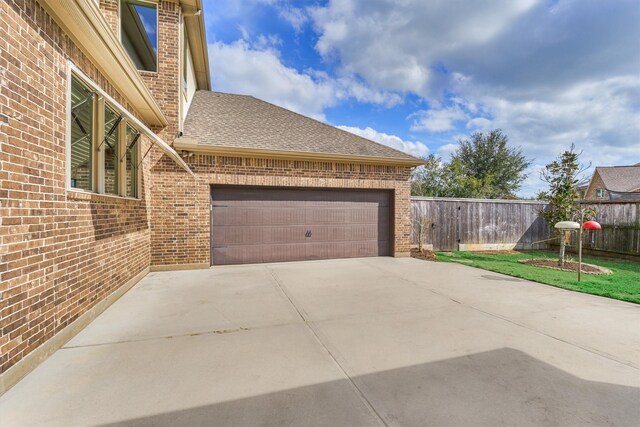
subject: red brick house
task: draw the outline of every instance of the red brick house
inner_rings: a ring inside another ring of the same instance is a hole
[[[616,166],[596,167],[584,193],[583,199],[587,201],[592,201],[613,200],[617,201],[634,200],[640,200],[640,164],[625,166]]]
[[[400,256],[409,253],[411,168],[422,163],[419,159],[250,97],[211,92],[201,0],[0,0],[0,285],[0,394],[12,385],[153,269],[203,268],[219,264],[380,255]]]

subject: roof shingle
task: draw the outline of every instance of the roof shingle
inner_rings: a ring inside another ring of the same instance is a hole
[[[207,91],[196,91],[184,123],[183,137],[196,140],[198,145],[218,147],[224,147],[306,153],[372,157],[405,160],[415,160],[418,165],[421,160],[408,154],[277,106],[250,96]]]
[[[596,170],[600,176],[607,190],[621,192],[632,192],[640,189],[640,164],[631,166],[596,167]]]

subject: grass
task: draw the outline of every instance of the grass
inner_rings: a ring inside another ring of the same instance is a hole
[[[551,252],[537,251],[530,252],[513,252],[501,254],[486,254],[474,252],[440,252],[436,253],[438,261],[451,262],[456,262],[475,267],[516,277],[554,286],[565,289],[607,297],[629,302],[640,304],[640,263],[633,261],[594,259],[596,258],[583,258],[583,262],[600,266],[610,269],[614,273],[610,275],[589,275],[583,274],[581,282],[577,282],[577,274],[573,272],[568,272],[538,267],[521,263],[517,260],[531,258],[557,258],[557,254]]]

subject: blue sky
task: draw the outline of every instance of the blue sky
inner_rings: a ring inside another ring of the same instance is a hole
[[[279,0],[204,0],[213,90],[252,95],[421,157],[433,152],[446,160],[460,138],[466,138],[473,132],[501,128],[533,162],[519,195],[530,196],[543,187],[537,171],[573,142],[583,153],[583,161],[599,165],[632,164],[640,162],[640,25],[640,3],[634,0],[477,0],[473,2],[458,0],[385,0],[295,1]]]

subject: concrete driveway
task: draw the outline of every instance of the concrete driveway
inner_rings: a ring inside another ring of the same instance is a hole
[[[0,398],[0,426],[29,425],[289,425],[293,426],[428,425],[637,425],[640,418],[640,306],[566,291],[456,264],[432,263],[411,259],[371,258],[278,264],[219,267],[208,270],[151,273],[68,344]]]

